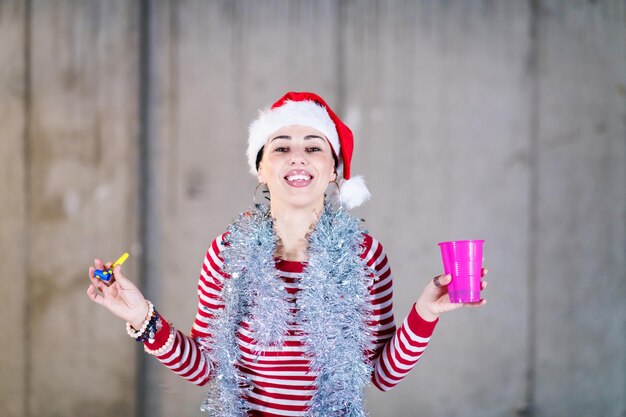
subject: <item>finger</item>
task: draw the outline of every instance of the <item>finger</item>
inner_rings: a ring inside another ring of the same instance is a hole
[[[95,268],[94,269],[90,268],[90,278],[92,278],[92,282],[97,288],[99,290],[102,292],[104,287],[108,287],[111,283],[103,281],[99,278],[94,276],[95,269],[97,269],[103,271],[107,269],[105,265],[103,263],[99,258],[95,258],[94,261]]]
[[[97,291],[94,285],[93,284],[89,286],[87,290],[87,294],[92,301],[97,303],[98,304],[102,305],[104,301],[104,299]]]
[[[108,281],[103,281],[102,283],[107,287],[111,287],[112,285],[116,280],[114,275],[110,275]],[[112,262],[107,262],[104,266],[105,266],[106,271],[111,270]]]
[[[94,259],[94,264],[96,269],[104,270],[104,265],[103,261],[98,258]]]
[[[116,265],[113,270],[113,274],[115,279],[118,283],[122,289],[126,289],[130,286],[135,285],[129,280],[128,280],[121,271],[121,265]]]
[[[488,282],[486,281],[482,281],[481,284],[481,290],[485,290],[487,288],[488,284]]]
[[[88,276],[92,281],[93,282],[99,282],[99,280],[96,276],[95,273],[96,267],[95,269],[92,265],[88,270]]]
[[[115,281],[113,277],[111,275],[109,281],[105,281],[96,276],[95,272],[95,268],[91,267],[90,266],[89,275],[90,279],[92,283],[96,288],[98,290],[103,293],[104,293],[109,290],[110,285]]]
[[[452,303],[449,299],[449,298],[448,294],[445,294],[440,301],[443,303],[442,306],[442,312],[448,312],[456,310],[463,307],[463,303]]]
[[[446,275],[440,275],[436,277],[430,282],[430,286],[438,291],[449,284],[451,281],[452,276],[449,274]]]
[[[486,268],[482,268],[481,271],[481,277],[483,277],[487,275],[488,273],[488,269]]]
[[[483,299],[477,302],[473,302],[463,303],[462,305],[465,307],[480,307],[484,306],[487,302],[487,300]]]
[[[88,275],[92,285],[97,289],[101,291],[101,286],[102,284],[100,280],[95,275],[95,268],[93,267],[89,267],[89,275]]]

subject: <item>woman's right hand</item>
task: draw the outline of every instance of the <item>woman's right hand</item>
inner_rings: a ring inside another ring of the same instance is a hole
[[[135,329],[139,329],[145,320],[148,312],[148,307],[145,298],[136,286],[122,274],[120,265],[115,266],[113,273],[115,280],[110,286],[105,285],[100,279],[94,276],[95,269],[105,269],[110,267],[111,263],[104,264],[100,259],[94,259],[94,266],[89,267],[89,276],[91,284],[87,290],[87,294],[92,301],[105,307],[115,315],[129,322]]]

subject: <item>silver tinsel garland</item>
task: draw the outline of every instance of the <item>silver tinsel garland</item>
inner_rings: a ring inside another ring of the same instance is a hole
[[[359,221],[341,208],[336,210],[328,202],[309,239],[308,262],[302,274],[297,302],[298,313],[297,322],[301,322],[306,354],[309,358],[311,371],[317,375],[315,383],[316,389],[307,415],[317,417],[364,417],[364,387],[369,383],[372,369],[367,353],[373,349],[371,332],[367,323],[372,311],[368,297],[373,275],[361,257],[363,234]],[[243,417],[250,408],[245,396],[250,384],[238,371],[237,366],[240,360],[237,332],[242,321],[248,322],[257,346],[257,353],[282,346],[291,319],[290,306],[284,285],[275,268],[276,240],[267,207],[259,206],[253,211],[241,214],[229,228],[222,255],[224,260],[223,271],[231,278],[224,280],[223,299],[225,306],[209,324],[210,337],[201,342],[215,368],[213,380],[201,409],[211,415],[223,417]]]

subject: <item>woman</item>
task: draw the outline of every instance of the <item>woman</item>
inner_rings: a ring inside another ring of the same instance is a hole
[[[370,381],[381,390],[389,390],[405,377],[424,351],[440,314],[465,306],[483,306],[485,301],[468,304],[451,304],[446,289],[450,276],[438,276],[428,283],[400,327],[396,329],[392,309],[392,278],[387,258],[380,243],[360,229],[360,223],[345,210],[359,205],[370,196],[362,178],[351,178],[350,165],[353,146],[352,133],[320,97],[311,93],[287,93],[250,125],[247,156],[251,171],[270,192],[269,207],[255,204],[256,208],[239,216],[224,234],[214,240],[206,254],[198,285],[198,311],[189,337],[177,330],[163,318],[122,273],[119,266],[114,267],[115,282],[107,287],[94,276],[94,270],[105,267],[99,259],[89,270],[91,284],[87,292],[89,297],[126,321],[129,335],[144,343],[145,350],[182,377],[198,385],[211,385],[203,408],[221,416],[363,416],[363,391]],[[326,194],[333,194],[337,201],[325,201]],[[342,174],[341,187],[335,181]]]

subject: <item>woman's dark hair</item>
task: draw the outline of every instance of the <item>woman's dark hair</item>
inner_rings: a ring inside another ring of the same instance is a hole
[[[257,154],[256,159],[256,170],[258,171],[260,164],[261,161],[263,156],[264,147],[261,147],[261,148]]]
[[[262,161],[264,148],[265,147],[261,147],[261,148],[257,154],[256,159],[255,166],[256,164],[256,170],[258,171],[260,165],[261,159]],[[336,171],[338,164],[338,159],[336,155],[335,154],[334,150],[330,149],[333,157],[334,163],[335,172]]]

